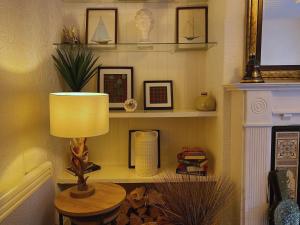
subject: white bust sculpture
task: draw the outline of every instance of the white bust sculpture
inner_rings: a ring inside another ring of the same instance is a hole
[[[152,30],[154,22],[153,18],[152,13],[149,9],[141,9],[136,13],[135,20],[136,26],[139,31],[140,31],[141,37],[141,42],[149,42],[149,35],[151,30]]]

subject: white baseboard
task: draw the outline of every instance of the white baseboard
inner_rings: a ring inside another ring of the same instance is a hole
[[[0,197],[0,223],[11,213],[29,197],[46,181],[52,176],[52,163],[50,162],[46,162],[41,165],[29,173],[25,175],[18,185],[11,189],[11,190]]]

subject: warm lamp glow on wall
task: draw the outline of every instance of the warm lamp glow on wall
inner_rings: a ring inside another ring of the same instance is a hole
[[[82,198],[90,196],[95,192],[94,188],[86,183],[87,178],[84,178],[84,170],[87,166],[88,160],[88,149],[86,145],[86,137],[91,137],[101,135],[107,133],[109,130],[109,102],[107,94],[97,93],[71,92],[65,92],[61,93],[50,93],[50,133],[54,136],[66,138],[71,138],[70,144],[70,148],[72,155],[71,165],[75,173],[78,178],[77,187],[74,187],[71,193],[72,197]]]

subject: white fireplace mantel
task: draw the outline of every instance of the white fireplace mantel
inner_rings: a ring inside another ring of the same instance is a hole
[[[267,177],[270,170],[271,158],[271,150],[272,126],[278,126],[295,125],[300,124],[300,83],[275,83],[245,84],[238,83],[223,86],[230,94],[229,102],[230,108],[230,153],[239,154],[242,159],[240,164],[235,164],[234,167],[238,166],[242,168],[234,168],[235,171],[241,171],[238,177],[241,187],[241,214],[240,212],[241,225],[267,225],[267,211],[268,207],[267,198]]]

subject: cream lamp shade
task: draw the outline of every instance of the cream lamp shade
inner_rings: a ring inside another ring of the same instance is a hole
[[[89,137],[101,135],[107,133],[109,130],[109,98],[107,94],[101,93],[73,92],[63,92],[61,93],[51,93],[49,97],[50,107],[50,131],[51,135],[59,137],[70,138],[76,138]]]

